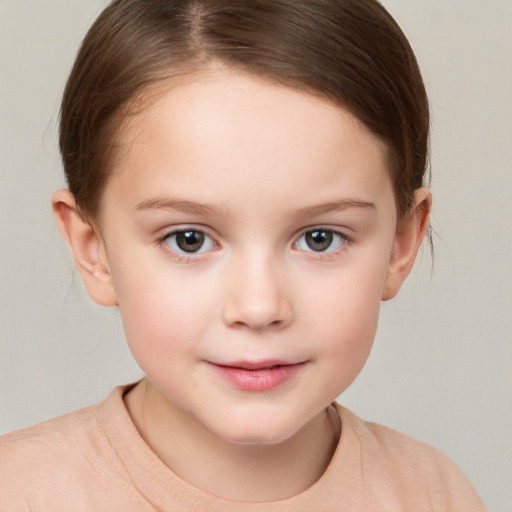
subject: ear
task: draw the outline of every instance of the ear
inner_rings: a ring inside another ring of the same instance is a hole
[[[412,268],[419,248],[423,240],[429,225],[429,218],[431,207],[431,193],[422,187],[414,192],[414,204],[407,216],[399,222],[397,229],[382,295],[382,300],[389,300],[395,296]]]
[[[103,241],[98,229],[87,222],[79,211],[72,193],[66,189],[62,189],[55,192],[52,197],[52,208],[61,234],[65,240],[71,251],[77,268],[81,276],[88,294],[97,303],[104,306],[116,306],[118,303],[109,267],[107,255]]]

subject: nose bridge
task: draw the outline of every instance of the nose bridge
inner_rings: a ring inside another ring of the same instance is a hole
[[[253,329],[276,328],[282,328],[290,322],[292,314],[291,304],[286,290],[284,270],[282,265],[278,258],[265,250],[261,247],[253,247],[234,257],[230,264],[229,273],[229,288],[224,306],[224,319],[227,324],[233,326],[245,326]]]

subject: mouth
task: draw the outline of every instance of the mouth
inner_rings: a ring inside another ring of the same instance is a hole
[[[246,391],[268,391],[279,387],[291,380],[299,373],[307,361],[293,362],[274,360],[266,360],[264,361],[241,361],[222,363],[209,362],[209,364],[216,373],[228,384],[238,389]]]
[[[301,364],[301,362],[297,363],[293,362],[278,360],[263,360],[261,361],[241,361],[221,363],[211,363],[218,366],[230,368],[235,368],[252,371],[265,370],[273,369],[278,367],[287,366],[291,366],[295,364]]]

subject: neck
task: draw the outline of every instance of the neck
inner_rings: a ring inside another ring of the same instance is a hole
[[[262,502],[282,500],[301,493],[315,483],[325,471],[335,451],[339,438],[339,417],[331,406],[314,418],[291,437],[282,442],[270,445],[257,445],[235,444],[220,438],[200,425],[187,414],[173,406],[146,378],[125,397],[128,411],[143,438],[160,459],[179,476],[196,487],[215,496],[233,501]]]

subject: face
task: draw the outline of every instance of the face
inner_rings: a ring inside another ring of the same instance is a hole
[[[169,88],[157,101],[129,121],[122,133],[114,172],[102,196],[100,223],[107,259],[129,346],[137,362],[166,402],[220,438],[237,443],[273,443],[287,439],[318,415],[353,381],[365,363],[373,341],[396,232],[395,204],[382,143],[348,112],[324,100],[233,71],[219,69]]]

